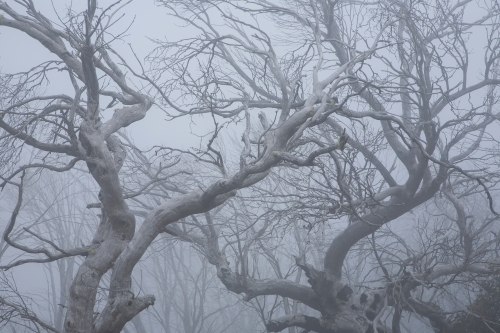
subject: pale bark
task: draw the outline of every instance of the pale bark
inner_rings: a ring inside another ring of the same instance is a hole
[[[493,199],[487,186],[495,186],[499,176],[488,169],[490,161],[463,163],[469,158],[487,158],[487,128],[498,119],[491,87],[484,102],[472,105],[469,113],[457,107],[464,97],[500,83],[495,74],[499,57],[497,33],[500,9],[496,3],[481,19],[457,29],[446,17],[461,19],[467,3],[443,4],[428,17],[407,7],[406,3],[347,3],[335,1],[292,1],[282,6],[266,0],[253,1],[251,5],[232,2],[160,1],[177,21],[190,25],[200,33],[195,38],[171,42],[158,42],[158,47],[149,57],[153,70],[137,73],[111,46],[103,19],[114,17],[113,6],[100,10],[95,0],[89,0],[87,10],[79,14],[69,13],[67,26],[60,30],[39,12],[31,0],[18,3],[29,14],[25,17],[0,0],[0,25],[18,30],[37,41],[58,59],[51,65],[67,74],[75,92],[73,97],[60,94],[44,96],[35,89],[38,84],[11,76],[6,95],[12,102],[0,111],[1,150],[8,152],[13,143],[35,149],[37,162],[15,167],[4,177],[0,186],[14,186],[19,189],[17,203],[3,237],[8,245],[41,258],[23,259],[1,266],[6,269],[29,262],[51,262],[67,256],[86,256],[71,285],[63,332],[119,333],[136,315],[156,302],[153,295],[136,296],[132,291],[132,273],[155,239],[165,232],[200,248],[225,288],[249,300],[273,294],[319,311],[320,318],[295,313],[267,322],[268,330],[277,332],[293,326],[319,332],[364,333],[371,329],[387,330],[379,321],[388,306],[396,309],[392,330],[398,333],[403,310],[428,318],[436,332],[447,331],[450,322],[439,306],[414,298],[411,293],[417,287],[425,288],[443,278],[466,272],[492,274],[497,271],[498,261],[490,259],[497,236],[476,244],[496,218],[489,219],[474,233],[458,189],[468,193],[480,189],[486,194],[491,211],[495,214]],[[289,224],[298,222],[288,199],[307,208],[307,196],[313,194],[324,200],[307,213],[310,218],[321,216],[324,223],[330,222],[327,213],[350,223],[329,240],[320,271],[306,263],[303,248],[295,263],[308,278],[308,285],[283,278],[277,258],[260,242],[273,222],[268,219],[258,231],[248,222],[244,238],[238,229],[220,249],[221,233],[211,214],[251,186],[266,193],[288,187],[291,193],[273,194]],[[23,179],[28,169],[40,168],[61,173],[72,168],[82,160],[99,190],[99,202],[87,205],[102,210],[91,244],[67,250],[50,240],[26,230],[29,235],[55,249],[31,248],[11,238],[23,200]],[[436,243],[428,246],[439,255],[409,251],[391,271],[385,266],[389,251],[380,251],[372,238],[373,255],[385,278],[382,289],[355,293],[343,277],[346,258],[355,245],[442,192],[456,214],[447,216],[458,229],[455,237],[464,256],[459,262],[434,264],[435,257],[446,257]],[[142,168],[129,167],[127,152],[136,148],[119,131],[143,119],[155,103],[168,109],[169,117],[203,114],[213,117],[215,128],[205,151],[184,151],[170,147],[159,147],[155,153],[178,154],[197,165],[216,167],[219,171],[200,173],[187,184],[171,184],[163,171],[179,162],[156,165],[136,151],[132,152]],[[473,84],[467,83],[469,50],[463,40],[473,26],[485,23],[493,27],[487,36],[483,77]],[[222,117],[233,123],[246,119],[236,168],[215,146],[223,126],[216,121]],[[251,275],[249,256],[258,243],[278,278],[258,279]],[[303,46],[290,34],[281,37],[261,28],[259,18],[269,16],[307,37]],[[307,179],[307,187],[286,178],[271,190],[260,183],[286,167]],[[96,296],[105,273],[112,271],[106,305],[99,315],[95,313]],[[202,213],[207,224],[195,223],[201,234],[177,226]],[[237,243],[235,268],[230,266],[224,249]],[[171,89],[187,97],[187,105],[177,105],[169,95]],[[447,107],[458,109],[444,125],[437,118]],[[105,122],[100,120],[103,112],[117,103],[121,104]],[[366,73],[384,64],[387,69],[368,79]],[[255,15],[255,21],[240,21],[236,12]],[[148,89],[140,90],[125,75],[126,71]],[[220,15],[227,32],[211,19],[212,12]],[[138,186],[128,187],[123,177],[136,177]],[[359,14],[358,18],[344,19],[347,9]],[[254,129],[255,110],[265,110],[258,115],[261,124]],[[283,50],[275,45],[277,37],[289,44]],[[26,74],[30,78],[33,71],[48,72],[42,64]],[[136,233],[136,214],[145,218]],[[113,98],[106,109],[100,106],[103,98]],[[154,88],[157,101],[143,92]],[[393,165],[385,159],[389,152],[396,156]],[[381,14],[370,18],[374,5]],[[54,154],[64,162],[45,159]],[[448,58],[456,60],[450,66],[442,63]],[[28,319],[45,327],[34,315]],[[162,194],[153,194],[152,187],[162,189]],[[347,32],[359,18],[360,25]],[[411,264],[415,271],[410,273],[405,267]],[[277,112],[271,119],[269,107]],[[425,2],[415,5],[427,8]]]

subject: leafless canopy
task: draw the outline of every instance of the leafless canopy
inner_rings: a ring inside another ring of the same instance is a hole
[[[451,314],[427,296],[473,275],[498,274],[498,207],[494,201],[498,178],[499,153],[497,92],[500,49],[500,4],[490,1],[419,0],[345,1],[318,0],[264,1],[156,1],[185,34],[183,39],[155,40],[155,48],[143,62],[130,50],[120,53],[114,45],[124,36],[112,32],[126,8],[121,0],[102,7],[94,0],[88,0],[85,11],[67,10],[67,16],[51,21],[29,0],[20,0],[10,5],[0,0],[0,29],[11,28],[23,32],[50,51],[53,59],[20,73],[0,74],[0,185],[17,189],[18,199],[3,236],[4,243],[30,256],[2,264],[5,270],[29,262],[50,262],[73,256],[85,256],[71,284],[63,332],[121,332],[125,324],[155,302],[154,295],[136,296],[132,290],[132,272],[155,239],[165,233],[194,245],[216,269],[218,278],[229,291],[244,295],[247,302],[268,294],[283,297],[284,317],[265,318],[267,331],[278,332],[287,329],[334,333],[401,332],[401,319],[406,311],[428,319],[435,333],[451,331]],[[28,177],[40,171],[58,173],[83,168],[89,172],[98,191],[99,202],[89,203],[88,208],[101,210],[91,243],[69,249],[26,228],[23,234],[41,245],[34,247],[22,237],[13,237]],[[204,148],[187,150],[174,143],[140,151],[122,130],[144,119],[151,109],[162,109],[171,123],[187,118],[208,120],[212,130],[198,129]],[[347,257],[355,250],[372,259],[379,289],[353,288]],[[294,231],[292,252],[296,255],[289,274],[283,274],[273,241],[279,228]],[[94,313],[98,288],[106,272],[111,272],[106,304],[99,314]],[[260,255],[266,257],[276,276],[259,276],[257,260],[248,259]],[[68,83],[66,92],[48,93],[53,74]],[[332,226],[336,229],[314,245],[304,241]],[[36,317],[30,318],[44,329],[55,330]],[[411,237],[403,233],[403,222],[412,226]],[[384,325],[389,313],[393,323]],[[239,139],[229,144],[235,132]],[[302,271],[309,280],[301,282]]]

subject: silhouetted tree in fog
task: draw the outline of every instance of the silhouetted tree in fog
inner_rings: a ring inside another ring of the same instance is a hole
[[[404,332],[406,316],[437,332],[451,332],[453,312],[447,309],[456,299],[451,290],[465,284],[471,274],[483,277],[499,274],[497,206],[494,199],[499,181],[498,98],[500,43],[500,4],[492,1],[361,1],[303,0],[281,1],[156,1],[168,17],[165,33],[143,61],[132,49],[119,48],[127,33],[116,26],[128,3],[88,0],[84,9],[58,8],[53,20],[38,10],[34,1],[0,2],[0,31],[13,28],[37,42],[32,53],[44,47],[52,59],[22,72],[0,74],[0,187],[15,190],[17,197],[2,237],[13,255],[2,257],[1,269],[14,270],[22,264],[52,262],[79,255],[83,260],[71,281],[62,332],[118,333],[141,312],[155,304],[155,295],[135,294],[134,273],[159,237],[190,243],[213,268],[213,272],[226,290],[240,295],[258,312],[268,331],[339,333]],[[96,201],[86,203],[100,217],[89,242],[73,246],[37,234],[20,221],[25,189],[39,172],[59,174],[73,169],[89,177],[98,192]],[[200,147],[188,149],[175,142],[163,144],[150,132],[151,144],[141,151],[123,129],[142,121],[154,110],[163,110],[166,121],[180,128],[184,116],[192,120],[185,129],[200,137]],[[58,331],[36,316],[24,316],[33,326]],[[200,323],[190,320],[184,327]],[[184,290],[187,305],[189,292]]]

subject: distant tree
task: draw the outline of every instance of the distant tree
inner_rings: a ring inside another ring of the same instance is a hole
[[[479,290],[476,298],[468,308],[468,312],[460,316],[459,316],[453,327],[453,332],[460,333],[500,333],[500,276],[495,276],[479,283]]]

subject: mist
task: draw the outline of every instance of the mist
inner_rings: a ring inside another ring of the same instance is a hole
[[[500,42],[500,4],[489,1],[303,1],[198,1],[43,1],[0,1],[0,230],[0,332],[175,333],[269,332],[370,333],[469,333],[500,332],[499,223],[500,112],[498,106]]]

